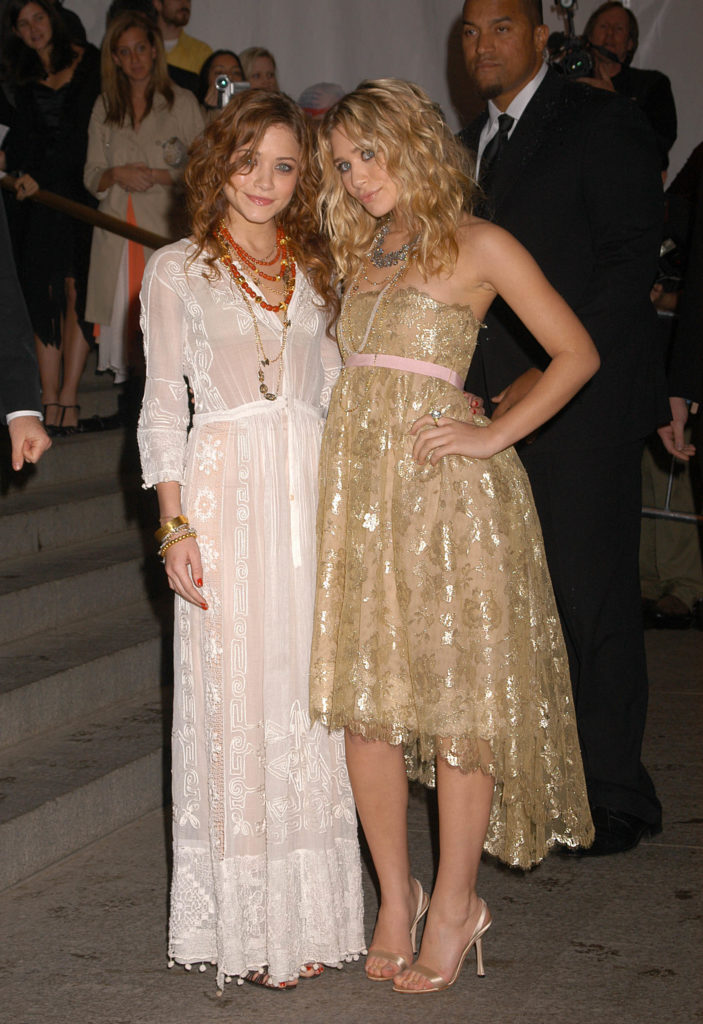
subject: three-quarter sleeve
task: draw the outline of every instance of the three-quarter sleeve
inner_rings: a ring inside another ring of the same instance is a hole
[[[146,384],[138,428],[138,436],[144,487],[167,481],[183,482],[189,417],[188,398],[183,354],[188,326],[184,299],[175,289],[168,273],[169,262],[177,261],[182,272],[183,254],[168,246],[154,254],[147,264],[141,291],[142,314],[141,319],[146,361]]]

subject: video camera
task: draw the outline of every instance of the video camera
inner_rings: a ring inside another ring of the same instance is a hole
[[[616,55],[604,47],[593,44],[585,37],[576,36],[574,25],[574,12],[577,6],[577,0],[553,0],[566,19],[567,25],[567,32],[555,32],[550,35],[547,44],[549,64],[569,78],[587,78],[594,77],[595,71],[594,51],[616,63],[621,63]]]
[[[595,66],[591,46],[585,37],[580,37],[576,35],[574,27],[574,12],[577,6],[577,0],[555,0],[555,4],[566,18],[567,26],[567,32],[553,32],[549,37],[547,44],[549,55],[549,62],[556,70],[560,71],[567,77],[577,78],[594,76]]]
[[[224,107],[232,97],[245,90],[250,88],[249,82],[240,82],[232,81],[227,74],[222,74],[217,76],[215,83],[215,87],[217,91],[217,105],[220,109]]]

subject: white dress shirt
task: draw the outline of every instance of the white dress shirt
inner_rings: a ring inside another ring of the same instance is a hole
[[[543,80],[548,70],[547,62],[543,62],[539,71],[523,88],[514,98],[506,110],[502,112],[492,100],[488,100],[488,119],[481,132],[479,139],[476,170],[476,177],[479,177],[481,158],[487,144],[498,131],[498,118],[502,113],[506,113],[513,117],[514,121],[508,134],[509,139],[512,135],[518,122]]]

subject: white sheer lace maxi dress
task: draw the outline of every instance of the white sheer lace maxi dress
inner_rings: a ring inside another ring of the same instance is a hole
[[[308,709],[309,662],[315,582],[315,526],[319,448],[327,394],[338,371],[337,347],[325,335],[325,318],[306,279],[299,273],[292,300],[281,397],[263,401],[258,389],[256,344],[252,320],[236,284],[223,274],[214,282],[204,279],[202,258],[185,269],[189,243],[184,240],[157,251],[147,265],[142,291],[147,377],[139,436],[145,486],[172,479],[182,484],[183,509],[198,532],[207,612],[176,597],[173,745],[173,872],[168,954],[179,963],[217,962],[219,980],[267,965],[274,981],[293,979],[306,961],[336,963],[363,950],[362,894],[355,811],[344,759],[343,736],[310,724]],[[274,356],[280,348],[281,325],[276,315],[252,304],[266,353]],[[186,377],[196,404],[190,435]],[[269,389],[276,390],[277,364],[266,369]]]

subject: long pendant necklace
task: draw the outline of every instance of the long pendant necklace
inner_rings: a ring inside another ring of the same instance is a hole
[[[401,265],[385,283],[377,295],[375,304],[370,314],[363,340],[357,349],[352,349],[345,341],[345,336],[350,342],[353,335],[350,308],[350,301],[359,290],[360,276],[367,279],[365,271],[357,276],[344,297],[339,319],[338,342],[344,360],[353,353],[363,351],[372,333],[376,336],[380,336],[385,324],[391,293],[408,269],[408,263],[404,261]],[[355,405],[343,404],[343,396],[347,397],[347,386],[341,389],[339,395],[340,404],[345,412],[354,412],[362,406],[367,407],[372,375],[372,367],[366,369],[366,381],[363,391]]]
[[[277,248],[281,253],[281,269],[278,276],[268,280],[277,280],[283,277],[286,284],[286,292],[281,302],[276,305],[266,303],[251,287],[234,263],[230,249],[237,251],[241,248],[234,241],[222,223],[214,236],[222,245],[221,262],[227,267],[239,288],[253,324],[259,366],[257,372],[260,393],[265,400],[274,401],[280,395],[284,363],[283,358],[287,340],[287,332],[291,325],[287,311],[295,288],[296,265],[293,255],[287,244],[288,240],[281,231],[280,241],[277,235]],[[276,313],[283,311],[283,319],[280,350],[275,357],[268,358],[264,349],[255,312],[248,298],[253,299],[263,308]],[[279,362],[276,391],[270,391],[265,381],[265,367]]]

